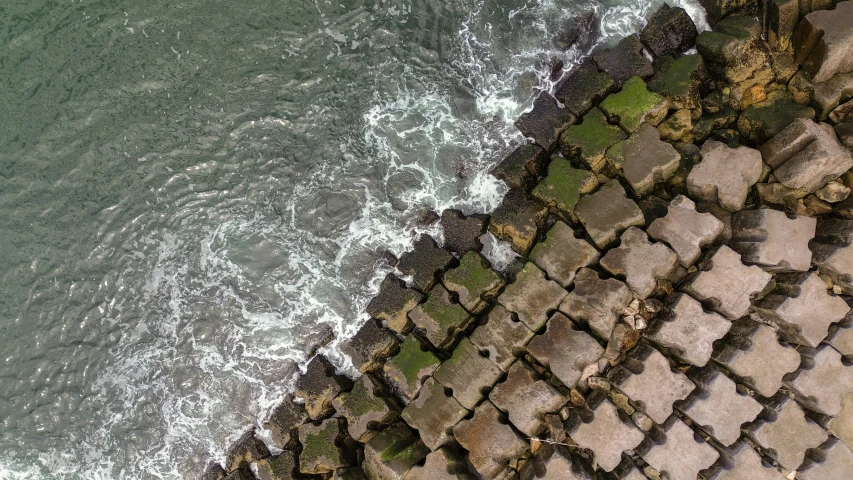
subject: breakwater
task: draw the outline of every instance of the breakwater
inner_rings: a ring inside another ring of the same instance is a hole
[[[317,355],[266,423],[275,445],[269,447],[250,430],[227,450],[225,465],[211,464],[204,479],[284,479],[305,477],[393,479],[480,478],[638,479],[847,478],[853,471],[853,398],[852,337],[853,173],[853,2],[728,2],[705,0],[711,31],[699,34],[683,9],[664,6],[641,32],[597,53],[565,74],[551,94],[543,93],[516,125],[532,141],[513,152],[491,172],[511,188],[501,205],[489,216],[468,216],[449,210],[436,217],[445,232],[442,246],[425,234],[398,261],[367,310],[371,318],[343,348],[363,376],[354,381],[336,374],[330,361]],[[510,243],[519,258],[501,274],[480,253],[485,232]]]

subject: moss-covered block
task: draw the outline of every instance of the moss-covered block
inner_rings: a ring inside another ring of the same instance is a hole
[[[648,84],[649,90],[665,96],[669,100],[671,109],[688,109],[695,110],[701,108],[701,95],[706,90],[708,79],[703,59],[700,55],[685,55],[677,59],[666,57],[660,61],[660,66],[657,73]]]
[[[293,480],[297,465],[293,452],[284,450],[281,454],[273,456],[258,462],[258,477],[262,480]]]
[[[336,416],[323,421],[318,424],[308,423],[299,427],[299,439],[303,448],[299,457],[299,471],[305,474],[327,474],[339,468],[355,465],[355,459],[345,451],[339,448],[338,444],[342,441],[345,435],[344,420]]]
[[[745,110],[740,116],[737,123],[738,129],[745,139],[754,144],[761,144],[773,137],[796,119],[801,118],[815,119],[815,112],[813,108],[797,104],[791,98],[787,91],[774,91],[769,94],[764,102],[752,105]]]
[[[386,380],[400,397],[407,403],[415,398],[421,387],[424,379],[433,373],[440,363],[440,359],[431,352],[423,349],[419,341],[410,335],[401,345],[399,353],[385,362],[384,369]]]
[[[598,184],[596,175],[588,170],[573,168],[567,160],[560,158],[554,158],[549,165],[548,174],[533,190],[532,195],[552,209],[556,210],[565,219],[569,219],[573,210],[581,195],[594,191]]]
[[[629,133],[636,132],[644,121],[656,126],[666,117],[668,106],[666,99],[660,94],[649,91],[645,82],[639,77],[631,77],[623,86],[622,91],[610,95],[602,101],[600,107],[609,117],[617,121],[622,128]]]
[[[347,419],[347,427],[349,435],[354,439],[363,443],[367,442],[375,432],[375,425],[386,424],[396,417],[396,411],[389,406],[383,398],[376,395],[376,386],[368,375],[364,375],[355,382],[352,390],[341,394],[331,402],[338,413]]]
[[[730,16],[716,24],[713,31],[707,31],[700,34],[697,39],[697,49],[707,64],[708,69],[719,79],[734,83],[738,83],[748,79],[753,73],[767,62],[767,55],[761,41],[761,26],[755,18],[736,16]]]
[[[483,311],[496,297],[505,282],[502,276],[490,268],[488,261],[478,252],[468,251],[460,260],[459,266],[446,272],[443,282],[448,290],[457,294],[460,302],[470,314],[477,314]]]
[[[426,446],[404,422],[398,422],[378,434],[365,446],[363,468],[369,479],[383,479],[402,478],[408,470],[423,460],[430,451]]]
[[[610,146],[619,141],[623,140],[628,137],[621,128],[609,124],[603,113],[598,108],[593,108],[583,118],[581,123],[570,127],[561,135],[560,142],[561,151],[566,158],[577,158],[594,172],[600,172],[606,164],[604,156],[605,152]]]
[[[446,288],[440,283],[435,285],[428,295],[427,301],[417,307],[409,313],[409,317],[428,340],[438,349],[444,349],[452,344],[457,334],[468,326],[472,318],[460,304],[454,302]]]

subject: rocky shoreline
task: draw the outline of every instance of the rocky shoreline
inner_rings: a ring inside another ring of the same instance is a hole
[[[423,234],[395,266],[405,280],[390,274],[367,309],[372,318],[343,348],[363,376],[354,381],[337,374],[329,360],[317,355],[265,424],[281,454],[274,455],[251,429],[229,448],[225,465],[210,464],[202,479],[543,479],[804,480],[853,478],[853,173],[853,0],[701,0],[713,30],[700,34],[684,9],[662,6],[642,32],[592,56],[562,77],[552,96],[544,92],[515,124],[531,142],[515,150],[491,172],[512,189],[491,216],[467,216],[452,210],[440,215],[444,245]],[[486,230],[509,243],[520,258],[501,274],[480,253]]]

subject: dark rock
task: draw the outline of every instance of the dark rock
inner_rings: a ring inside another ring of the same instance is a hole
[[[579,52],[583,53],[593,46],[599,37],[600,29],[600,19],[594,11],[588,11],[570,20],[565,27],[554,36],[552,40],[555,47],[562,50],[567,50],[570,48],[575,47]]]
[[[352,387],[352,381],[345,377],[336,375],[334,366],[323,355],[317,355],[308,363],[306,373],[299,378],[296,383],[295,395],[305,400],[306,411],[311,418],[315,420],[331,414],[334,410],[330,401],[340,393]]]
[[[684,9],[663,4],[652,16],[640,35],[642,41],[656,57],[667,55],[678,56],[695,44],[698,31],[693,21]]]
[[[544,205],[529,199],[524,195],[518,192],[511,191],[505,197],[501,205],[493,212],[489,227],[491,232],[499,239],[511,242],[513,250],[522,255],[526,255],[532,247],[540,228],[543,224],[548,210]]]
[[[849,118],[849,119],[842,123],[837,124],[834,128],[835,132],[842,144],[852,151],[853,151],[853,117]]]
[[[741,10],[748,6],[755,6],[759,2],[753,2],[749,0],[699,0],[699,2],[706,11],[706,17],[708,22],[712,27],[716,28],[715,24],[730,13]]]
[[[309,418],[304,405],[294,402],[293,395],[287,394],[280,404],[274,409],[270,416],[263,424],[263,428],[270,431],[273,440],[279,448],[285,449],[294,448],[297,443],[296,429]]]
[[[553,82],[559,80],[562,74],[564,67],[564,62],[560,59],[556,58],[552,58],[550,66],[550,78]]]
[[[761,3],[767,8],[767,39],[771,47],[781,50],[785,50],[790,44],[791,38],[800,18],[799,8],[801,2],[797,0],[772,0]]]
[[[498,165],[491,172],[495,177],[505,182],[510,189],[529,191],[539,176],[543,175],[549,158],[548,153],[537,144],[526,144],[519,147],[510,154]]]
[[[438,247],[434,239],[425,233],[414,243],[414,249],[401,255],[397,268],[405,275],[413,275],[413,282],[417,288],[423,292],[428,292],[436,282],[437,277],[449,267],[454,260],[453,256],[447,251]]]
[[[409,317],[415,323],[417,333],[424,336],[438,349],[444,349],[450,347],[457,341],[458,337],[473,319],[464,309],[461,305],[453,301],[449,293],[440,282],[431,290],[425,303],[419,305],[409,313]]]
[[[225,471],[221,465],[215,462],[212,462],[208,464],[201,477],[201,480],[220,480],[224,479],[226,475]]]
[[[256,480],[256,478],[247,464],[240,468],[228,474],[223,480]]]
[[[270,452],[265,443],[255,437],[255,426],[248,430],[236,441],[230,445],[226,452],[226,470],[232,472],[253,462],[266,458],[270,456]]]
[[[482,244],[479,239],[486,231],[488,220],[487,216],[477,215],[466,216],[461,211],[453,209],[447,209],[442,212],[441,220],[444,236],[444,248],[461,255],[470,251],[480,251],[482,248]]]
[[[560,107],[555,98],[546,92],[542,92],[534,102],[532,110],[521,115],[515,124],[524,136],[534,139],[540,146],[549,151],[554,150],[560,133],[576,120],[571,111]]]
[[[744,17],[728,17],[716,25],[714,31],[706,31],[699,35],[696,42],[698,51],[702,56],[708,69],[716,78],[733,83],[743,82],[748,79],[767,62],[767,54],[764,49],[761,37],[761,27],[756,19]]]
[[[410,323],[406,314],[425,298],[420,292],[406,287],[404,282],[392,274],[388,274],[381,284],[379,294],[371,300],[366,308],[367,313],[373,317],[386,323],[389,328],[398,333],[405,334],[410,330]]]
[[[612,48],[596,53],[593,58],[598,67],[608,73],[616,82],[620,86],[631,77],[636,76],[647,79],[653,75],[654,71],[651,61],[643,53],[643,46],[638,35],[635,34],[627,37],[620,41],[618,45]]]
[[[419,215],[416,220],[417,224],[422,227],[427,227],[439,221],[440,217],[437,213],[431,210],[423,210]]]
[[[592,59],[587,58],[579,65],[568,73],[555,87],[555,97],[561,101],[565,106],[577,116],[582,116],[592,107],[598,103],[609,94],[615,91],[616,87],[614,80],[607,73],[600,71]]]
[[[373,370],[380,366],[383,359],[389,356],[399,343],[395,335],[383,327],[375,319],[369,319],[356,334],[342,345],[342,352],[350,357],[355,367],[362,373]]]
[[[730,107],[724,105],[717,112],[711,113],[704,113],[694,124],[693,134],[696,141],[701,143],[711,136],[714,131],[728,129],[735,126],[738,116],[736,111]]]
[[[350,437],[359,442],[366,443],[374,436],[379,426],[388,424],[397,417],[396,406],[385,397],[380,396],[376,385],[369,375],[362,375],[355,383],[351,391],[342,393],[332,401],[337,413],[347,419],[347,430]]]
[[[741,115],[738,121],[738,128],[745,139],[755,144],[762,144],[780,132],[793,121],[799,118],[813,119],[815,115],[814,109],[797,104],[792,101],[787,91],[775,91],[768,94],[766,101],[748,107]]]

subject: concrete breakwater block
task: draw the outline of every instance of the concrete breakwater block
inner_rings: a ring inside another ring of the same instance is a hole
[[[620,87],[632,77],[636,76],[647,80],[654,72],[652,63],[643,53],[643,46],[639,36],[635,34],[624,38],[614,47],[600,51],[593,56],[594,61],[600,69],[607,73],[615,80],[616,84]]]
[[[429,292],[438,279],[436,278],[455,262],[455,258],[447,250],[440,248],[431,236],[423,234],[415,241],[413,250],[405,253],[401,256],[397,265],[398,270],[405,275],[412,276],[412,283],[422,292]]]
[[[591,409],[592,418],[583,420],[577,417],[574,421],[575,425],[568,430],[570,436],[581,447],[592,451],[598,464],[604,471],[611,472],[622,462],[624,451],[634,449],[644,440],[645,434],[636,428],[627,415],[619,411],[603,394],[594,394],[589,397],[586,406]]]
[[[409,317],[416,327],[416,331],[423,335],[435,348],[442,350],[452,348],[464,329],[473,321],[473,317],[459,304],[453,301],[449,292],[442,284],[436,284],[429,293],[426,302],[417,306],[409,313]]]
[[[527,349],[535,360],[550,370],[557,379],[568,388],[576,387],[584,371],[589,365],[597,363],[605,349],[595,339],[585,332],[579,329],[564,315],[557,312],[548,320],[547,329],[543,334],[537,336],[528,344]]]
[[[555,310],[563,299],[568,293],[556,282],[547,279],[542,271],[534,263],[528,262],[517,276],[515,282],[509,284],[498,299],[499,303],[511,312],[515,313],[520,321],[528,328],[533,331],[539,330],[548,320],[548,312]]]
[[[617,87],[612,77],[599,69],[592,59],[587,58],[560,80],[555,87],[555,97],[578,117],[585,115],[591,108],[599,104],[601,100],[614,91]]]
[[[652,444],[642,456],[645,461],[659,473],[667,474],[668,478],[682,480],[695,479],[700,472],[712,466],[719,457],[719,452],[706,442],[697,439],[693,431],[677,417],[673,416],[662,427],[664,431],[662,442]]]
[[[432,377],[426,380],[417,397],[402,410],[401,416],[408,425],[418,430],[419,435],[424,444],[433,451],[450,442],[451,439],[447,432],[470,412],[446,391],[445,387]]]
[[[581,268],[575,278],[575,287],[572,292],[567,295],[559,307],[560,311],[582,326],[586,326],[603,341],[610,338],[613,328],[630,303],[633,297],[631,291],[625,283],[613,278],[601,279],[596,271],[586,268]]]
[[[625,190],[618,181],[612,180],[594,193],[582,198],[575,209],[575,213],[589,235],[598,248],[603,249],[615,241],[620,233],[631,226],[642,226],[644,222],[643,213],[634,201],[627,197]]]
[[[661,318],[649,328],[647,336],[653,343],[667,350],[670,354],[687,363],[700,367],[704,366],[711,357],[714,342],[723,337],[731,327],[731,322],[716,313],[704,311],[700,303],[687,295],[676,294],[670,304],[668,310],[670,314]]]
[[[721,467],[715,471],[710,480],[784,480],[787,478],[783,474],[774,468],[766,466],[759,454],[743,441],[731,449],[731,464],[730,468]]]
[[[695,44],[698,32],[694,22],[684,9],[679,7],[674,7],[664,4],[653,14],[640,34],[640,38],[655,57],[670,56],[678,56]]]
[[[682,266],[687,267],[695,263],[701,254],[701,249],[715,242],[723,230],[724,226],[722,222],[709,213],[701,213],[697,212],[693,201],[682,195],[678,195],[669,203],[666,216],[657,219],[651,223],[647,231],[652,238],[665,243],[676,253],[678,260]]]
[[[418,394],[425,380],[433,373],[440,363],[440,359],[422,345],[413,335],[409,335],[401,344],[399,352],[384,363],[383,370],[385,382],[389,385],[394,393],[406,404],[412,401]]]
[[[807,409],[815,411],[824,415],[834,416],[842,411],[844,398],[853,391],[853,368],[842,363],[841,356],[834,348],[826,346],[821,348],[812,356],[807,357],[803,363],[803,367],[793,379],[785,382],[786,386],[792,389],[798,402]]]
[[[853,16],[853,2],[845,1],[837,4],[834,10],[825,10],[812,12],[806,15],[795,31],[793,41],[796,62],[803,65],[803,70],[810,79],[816,83],[824,82],[837,73],[847,73],[853,71],[853,24],[850,20]]]
[[[761,175],[763,165],[761,153],[757,150],[746,147],[729,148],[726,144],[713,140],[707,140],[701,148],[702,161],[692,169],[687,178],[687,188],[689,196],[695,199],[716,203],[727,210],[736,211],[743,208],[750,188],[758,181]]]
[[[542,92],[534,102],[532,110],[521,115],[515,124],[521,133],[526,137],[533,138],[537,144],[547,151],[555,150],[560,133],[575,122],[575,116],[571,111],[560,107],[554,97],[546,92]]]
[[[351,388],[353,382],[349,378],[337,375],[335,366],[323,355],[317,355],[307,365],[305,374],[301,375],[298,379],[295,386],[294,395],[304,400],[306,412],[312,420],[316,420],[327,416],[334,411],[331,401],[342,392]]]
[[[488,261],[479,253],[471,251],[462,256],[459,262],[459,266],[446,272],[442,281],[447,290],[454,293],[458,296],[460,304],[471,314],[479,314],[489,306],[497,296],[499,291],[505,284],[504,278],[499,274],[490,268]]]
[[[828,277],[841,292],[848,295],[853,294],[853,257],[853,221],[836,219],[820,219],[817,224],[815,239],[809,244],[813,254],[813,261],[818,267],[819,273]]]
[[[341,468],[356,465],[356,459],[353,450],[340,447],[346,435],[345,420],[341,418],[330,418],[319,422],[302,424],[299,428],[299,438],[302,450],[299,456],[299,471],[305,474],[327,474]]]
[[[562,287],[566,288],[572,285],[577,271],[583,267],[589,266],[597,262],[600,256],[599,252],[583,238],[577,238],[574,230],[562,221],[557,221],[548,232],[544,241],[538,243],[531,253],[530,258],[535,264],[547,274],[550,279],[559,283]]]
[[[464,338],[453,352],[452,356],[438,367],[434,373],[434,378],[447,388],[451,389],[453,397],[463,406],[472,411],[483,397],[483,390],[494,385],[503,374],[502,370],[488,358],[481,355],[478,349],[469,339]]]
[[[516,360],[516,352],[520,351],[535,334],[521,322],[513,318],[513,314],[501,305],[495,305],[488,314],[484,322],[475,329],[470,338],[471,342],[477,346],[481,352],[486,352],[491,360],[503,370],[507,371],[512,363]]]
[[[650,242],[646,233],[636,227],[630,227],[620,236],[621,242],[620,247],[613,248],[601,259],[600,264],[607,271],[615,276],[625,278],[626,283],[640,299],[644,299],[651,295],[656,288],[659,281],[671,280],[676,272],[677,258],[675,253],[662,243]]]
[[[628,183],[636,196],[641,197],[651,193],[655,186],[666,182],[674,175],[680,164],[681,156],[672,145],[661,140],[659,131],[648,123],[642,123],[637,131],[627,139],[617,143],[608,148],[605,155],[612,166]]]
[[[770,209],[760,209],[758,210],[745,210],[734,213],[732,217],[732,238],[729,246],[740,254],[743,263],[759,265],[769,272],[806,271],[810,269],[812,254],[807,244],[814,238],[817,221],[813,218],[802,216],[788,217],[784,212]]]
[[[543,419],[545,414],[559,411],[569,400],[554,388],[522,361],[516,361],[509,370],[506,379],[496,385],[489,395],[491,402],[500,410],[506,413],[510,422],[521,432],[529,437],[536,437],[545,427]]]
[[[762,421],[748,431],[749,438],[766,450],[767,454],[777,461],[787,470],[795,470],[803,463],[808,449],[815,448],[828,439],[827,433],[817,424],[806,418],[805,414],[795,401],[784,398],[781,402],[769,408],[763,416]]]
[[[476,408],[473,417],[469,420],[464,420],[452,428],[455,439],[469,452],[468,462],[485,478],[490,479],[504,478],[509,471],[509,462],[523,454],[527,448],[527,444],[507,425],[501,422],[499,410],[489,401],[485,401]]]
[[[399,334],[407,334],[411,328],[411,323],[408,318],[408,313],[418,305],[425,298],[423,294],[416,290],[407,288],[404,282],[389,272],[381,284],[379,292],[368,304],[366,310],[370,316],[385,323],[388,328]]]

